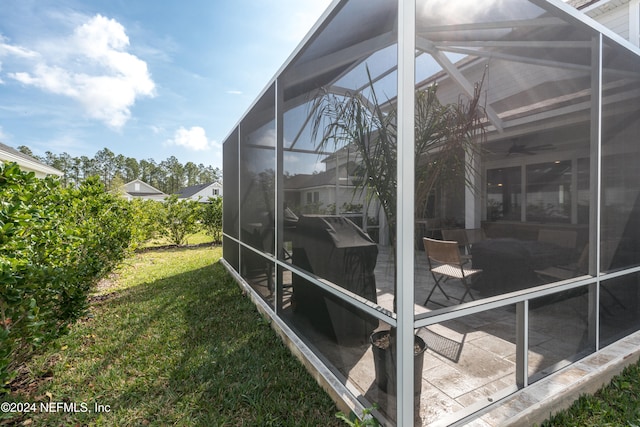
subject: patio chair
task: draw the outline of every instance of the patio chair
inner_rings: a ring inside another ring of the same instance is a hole
[[[466,239],[467,237],[467,242],[470,247],[474,245],[473,244],[487,239],[484,229],[480,228],[475,228],[473,229],[465,229]]]
[[[586,244],[577,262],[565,265],[556,266],[552,266],[539,270],[535,270],[535,273],[543,279],[548,278],[554,280],[565,280],[588,273],[589,251],[589,245]]]
[[[552,243],[559,246],[572,249],[576,249],[577,236],[577,232],[573,230],[540,229],[538,232],[538,241]]]
[[[559,281],[566,280],[583,275],[588,274],[589,260],[589,244],[587,243],[582,251],[580,256],[577,262],[571,264],[558,266],[553,266],[540,270],[536,270],[535,273],[548,283],[550,278],[553,281]],[[600,289],[607,293],[613,300],[617,304],[624,309],[626,308],[622,301],[617,297],[605,286],[601,286]],[[603,305],[604,309],[609,312],[608,308]]]
[[[454,241],[458,243],[458,247],[460,251],[460,256],[463,263],[464,264],[471,261],[471,248],[467,236],[465,229],[443,229],[441,230],[443,241]]]
[[[443,280],[453,279],[457,279],[461,281],[465,288],[465,292],[459,300],[461,304],[468,294],[472,300],[476,300],[471,293],[470,285],[467,280],[483,271],[479,269],[466,268],[461,258],[457,241],[442,241],[424,237],[423,241],[428,261],[429,269],[434,279],[435,283],[423,305],[428,303],[435,289],[438,288],[448,300],[451,299],[444,290],[441,285]]]

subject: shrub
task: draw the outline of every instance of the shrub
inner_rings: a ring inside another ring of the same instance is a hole
[[[55,186],[55,182],[49,179],[38,181],[33,173],[27,174],[21,172],[16,164],[4,165],[0,164],[0,391],[4,390],[12,377],[11,362],[29,346],[37,344],[41,339],[39,311],[35,298],[38,288],[32,277],[38,274],[33,261],[38,248],[32,245],[32,242],[44,241],[47,233],[48,223],[56,220],[43,207],[35,203],[37,194],[46,194],[46,190]]]
[[[222,243],[222,218],[223,220],[222,209],[223,204],[221,196],[216,198],[209,198],[207,203],[201,208],[201,223],[209,235],[213,237],[215,243]]]
[[[200,207],[200,203],[190,199],[184,200],[179,199],[177,195],[172,195],[167,198],[163,204],[164,213],[161,216],[161,222],[164,229],[167,233],[169,238],[172,243],[178,246],[183,245],[187,235],[198,231],[198,223]]]
[[[34,174],[22,172],[16,164],[0,165],[0,392],[5,391],[17,367],[27,359],[35,347],[55,338],[67,330],[68,325],[84,314],[87,307],[88,294],[92,286],[126,256],[131,238],[132,217],[125,200],[106,193],[98,178],[88,179],[77,188],[62,188],[57,178],[36,179]]]
[[[138,246],[147,241],[157,237],[161,227],[161,220],[164,210],[163,204],[159,201],[135,199],[130,202],[133,219],[132,228],[132,250]]]

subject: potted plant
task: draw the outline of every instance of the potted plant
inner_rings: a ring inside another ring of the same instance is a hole
[[[368,97],[359,92],[336,94],[322,90],[313,103],[315,113],[311,135],[318,143],[318,148],[327,148],[331,145],[336,149],[351,145],[359,158],[363,168],[363,179],[353,180],[354,191],[365,191],[369,199],[376,198],[381,206],[388,224],[393,255],[394,275],[394,297],[396,293],[395,272],[397,268],[396,256],[397,130],[397,106],[391,101],[380,102],[368,69],[369,82]],[[456,104],[441,104],[437,96],[437,85],[415,91],[415,197],[414,207],[416,213],[421,211],[430,193],[438,186],[463,177],[466,185],[475,188],[468,178],[470,172],[475,174],[474,163],[467,160],[478,154],[479,144],[485,135],[483,123],[483,110],[480,105],[482,80],[476,87],[472,97],[460,97]],[[379,387],[390,393],[396,392],[394,331],[377,331],[370,338],[373,347],[376,378]],[[416,393],[420,392],[421,382],[422,360],[426,346],[423,340],[416,335]]]

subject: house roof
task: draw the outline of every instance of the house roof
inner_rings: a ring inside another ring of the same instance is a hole
[[[132,196],[142,197],[145,196],[150,196],[161,195],[165,193],[155,192],[130,192],[132,191],[126,193]]]
[[[187,187],[183,188],[177,193],[180,199],[181,198],[187,198],[192,196],[196,194],[206,188],[215,184],[217,184],[217,182],[211,182],[209,183],[201,184]]]
[[[580,9],[591,5],[599,2],[601,0],[570,0],[566,3],[578,9]]]
[[[17,163],[17,164],[26,169],[33,170],[46,174],[60,176],[64,175],[64,173],[57,169],[45,164],[31,156],[25,154],[7,145],[0,142],[0,160]]]
[[[334,168],[327,171],[313,174],[297,174],[285,178],[284,185],[284,190],[299,190],[329,185],[335,185],[336,181],[336,170]],[[349,162],[348,166],[349,170],[355,169],[356,165],[354,162]],[[342,168],[345,165],[341,165]]]
[[[570,0],[566,3],[592,17],[594,17],[607,13],[629,3],[631,0]]]
[[[158,195],[162,195],[166,196],[166,194],[147,183],[139,179],[134,180],[124,184],[125,191],[132,196],[139,196],[137,197],[145,196]],[[126,191],[126,190],[130,185],[135,183],[139,183],[145,186],[145,191]]]

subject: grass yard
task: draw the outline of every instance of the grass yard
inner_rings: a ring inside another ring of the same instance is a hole
[[[185,245],[200,245],[213,242],[213,238],[208,234],[204,231],[200,231],[193,234],[188,235],[185,240]],[[155,247],[162,246],[172,245],[173,243],[168,237],[164,236],[149,240],[141,245],[142,249]]]
[[[91,315],[71,328],[69,334],[57,341],[56,348],[36,357],[16,383],[19,387],[11,397],[15,401],[38,405],[42,402],[76,404],[77,414],[60,407],[62,412],[45,414],[39,411],[0,421],[0,425],[7,424],[39,426],[62,425],[87,425],[268,426],[341,425],[335,414],[338,410],[328,396],[289,352],[249,300],[216,261],[221,257],[221,248],[201,247],[144,252],[134,255],[113,279],[102,285],[94,299]],[[104,411],[96,414],[96,404]]]
[[[91,314],[76,325],[50,349],[35,357],[14,383],[15,389],[8,401],[26,403],[32,413],[14,414],[0,413],[0,425],[49,426],[77,425],[122,426],[136,425],[217,426],[344,426],[335,416],[337,408],[296,359],[292,356],[249,300],[217,262],[221,255],[221,248],[197,247],[151,251],[136,254],[110,279],[100,285],[93,298]],[[542,426],[640,426],[640,365],[635,363],[595,395],[582,397],[569,409],[546,421]],[[58,411],[45,414],[41,404]]]
[[[636,363],[625,368],[621,374],[613,378],[609,384],[601,389],[594,395],[586,395],[581,397],[568,409],[557,414],[543,423],[541,427],[567,427],[571,426],[592,427],[617,426],[636,427],[640,426],[640,365]]]

